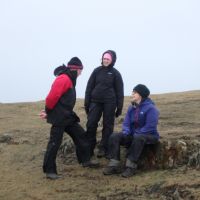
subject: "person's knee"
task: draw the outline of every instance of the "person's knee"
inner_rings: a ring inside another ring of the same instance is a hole
[[[87,125],[86,123],[87,128],[94,128],[98,127],[98,125],[99,119],[98,119],[93,116],[92,116],[88,118]]]
[[[98,125],[99,124],[88,124],[86,125],[87,131],[88,133],[92,133],[96,132]]]
[[[139,135],[135,135],[134,138],[134,142],[138,142],[141,143],[139,142],[145,143],[146,141],[146,139],[144,135],[143,135],[137,134]]]
[[[112,142],[115,142],[120,140],[120,138],[119,133],[112,133],[110,136],[109,140]]]
[[[113,129],[114,125],[114,121],[103,121],[103,127],[110,129]]]

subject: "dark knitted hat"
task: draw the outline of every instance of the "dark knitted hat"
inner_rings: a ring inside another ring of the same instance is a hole
[[[135,91],[140,94],[140,95],[142,98],[146,98],[150,95],[150,91],[149,90],[146,86],[142,84],[140,84],[136,85],[133,89],[133,91]]]
[[[68,63],[67,67],[71,69],[83,69],[83,66],[81,60],[77,57],[73,57],[73,59],[72,57]]]

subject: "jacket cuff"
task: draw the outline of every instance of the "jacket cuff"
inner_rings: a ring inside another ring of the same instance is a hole
[[[52,110],[50,109],[49,109],[46,105],[45,108],[45,112],[48,113]]]

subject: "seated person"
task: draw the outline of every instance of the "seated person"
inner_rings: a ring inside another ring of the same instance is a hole
[[[108,155],[110,159],[107,167],[103,170],[103,174],[106,175],[117,174],[121,173],[120,160],[120,145],[123,145],[129,148],[128,149],[126,159],[125,169],[122,173],[122,177],[129,177],[133,176],[136,172],[137,167],[137,163],[144,148],[145,144],[156,144],[159,139],[159,134],[157,130],[159,112],[155,106],[152,100],[148,97],[150,93],[149,89],[145,85],[139,84],[134,87],[132,94],[132,105],[129,107],[124,120],[122,130],[120,133],[114,133],[110,136],[109,141],[109,155]]]

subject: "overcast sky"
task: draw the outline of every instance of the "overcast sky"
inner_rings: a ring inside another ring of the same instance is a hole
[[[84,65],[84,69],[82,75],[78,78],[77,89],[77,96],[84,99],[84,95],[87,81],[94,68],[100,65],[100,59],[103,52],[109,49],[115,50],[117,54],[117,60],[115,67],[121,72],[124,82],[125,96],[130,95],[133,87],[139,83],[147,84],[153,94],[184,91],[191,90],[200,90],[200,84],[199,78],[200,70],[200,0],[194,0],[88,0],[0,0],[0,67],[1,71],[0,86],[0,103],[13,102],[23,102],[44,100],[49,91],[54,78],[53,73],[54,68],[68,62],[71,57],[78,56],[82,61]]]

